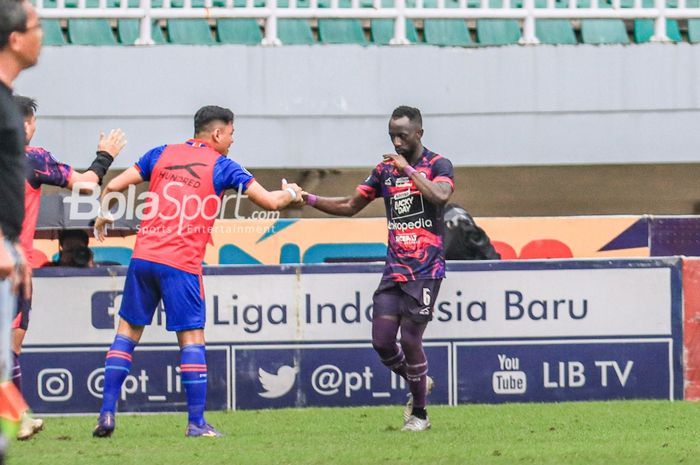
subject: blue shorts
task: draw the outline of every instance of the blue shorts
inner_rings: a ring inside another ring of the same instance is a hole
[[[166,330],[171,331],[180,331],[205,328],[206,312],[203,288],[201,276],[183,271],[169,266],[141,259],[132,259],[129,266],[120,309],[119,316],[132,325],[139,326],[150,325],[159,302],[162,298],[166,315]]]

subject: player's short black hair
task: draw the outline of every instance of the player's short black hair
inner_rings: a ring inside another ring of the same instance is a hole
[[[212,123],[217,122],[222,122],[226,124],[232,123],[234,119],[234,113],[229,109],[211,105],[209,106],[204,106],[197,111],[194,118],[194,133],[197,134],[207,131]]]
[[[75,238],[81,240],[86,246],[89,242],[89,235],[85,230],[81,229],[64,229],[59,231],[58,237],[59,241],[59,245],[62,247],[67,239]]]
[[[392,111],[391,119],[398,119],[403,117],[407,117],[411,121],[422,127],[422,116],[420,110],[416,108],[408,106],[399,106]]]
[[[10,34],[14,32],[25,32],[27,29],[27,13],[22,0],[0,0],[0,49],[3,49],[8,44]]]
[[[29,97],[19,95],[15,95],[13,98],[23,117],[28,118],[35,115],[38,107],[36,100]]]

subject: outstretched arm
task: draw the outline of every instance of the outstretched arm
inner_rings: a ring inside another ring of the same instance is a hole
[[[366,207],[372,201],[362,195],[357,190],[352,197],[324,197],[316,196],[312,194],[304,192],[303,197],[306,204],[326,213],[339,216],[353,216]]]
[[[103,191],[101,197],[101,208],[95,221],[94,232],[95,236],[101,243],[104,239],[106,234],[106,226],[113,223],[114,220],[109,212],[109,199],[104,198],[110,193],[115,192],[121,192],[129,186],[141,183],[143,179],[140,172],[133,166],[132,166],[110,181]]]

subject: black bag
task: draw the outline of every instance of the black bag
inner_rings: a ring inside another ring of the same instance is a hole
[[[489,238],[483,230],[475,224],[474,220],[468,212],[456,204],[449,204],[445,206],[443,218],[446,226],[444,240],[446,260],[500,260],[501,256],[494,248]]]

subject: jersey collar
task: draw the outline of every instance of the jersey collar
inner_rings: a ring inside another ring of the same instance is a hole
[[[211,145],[204,141],[199,139],[191,138],[186,141],[186,144],[190,145],[194,147],[199,148],[206,147],[212,149]]]

